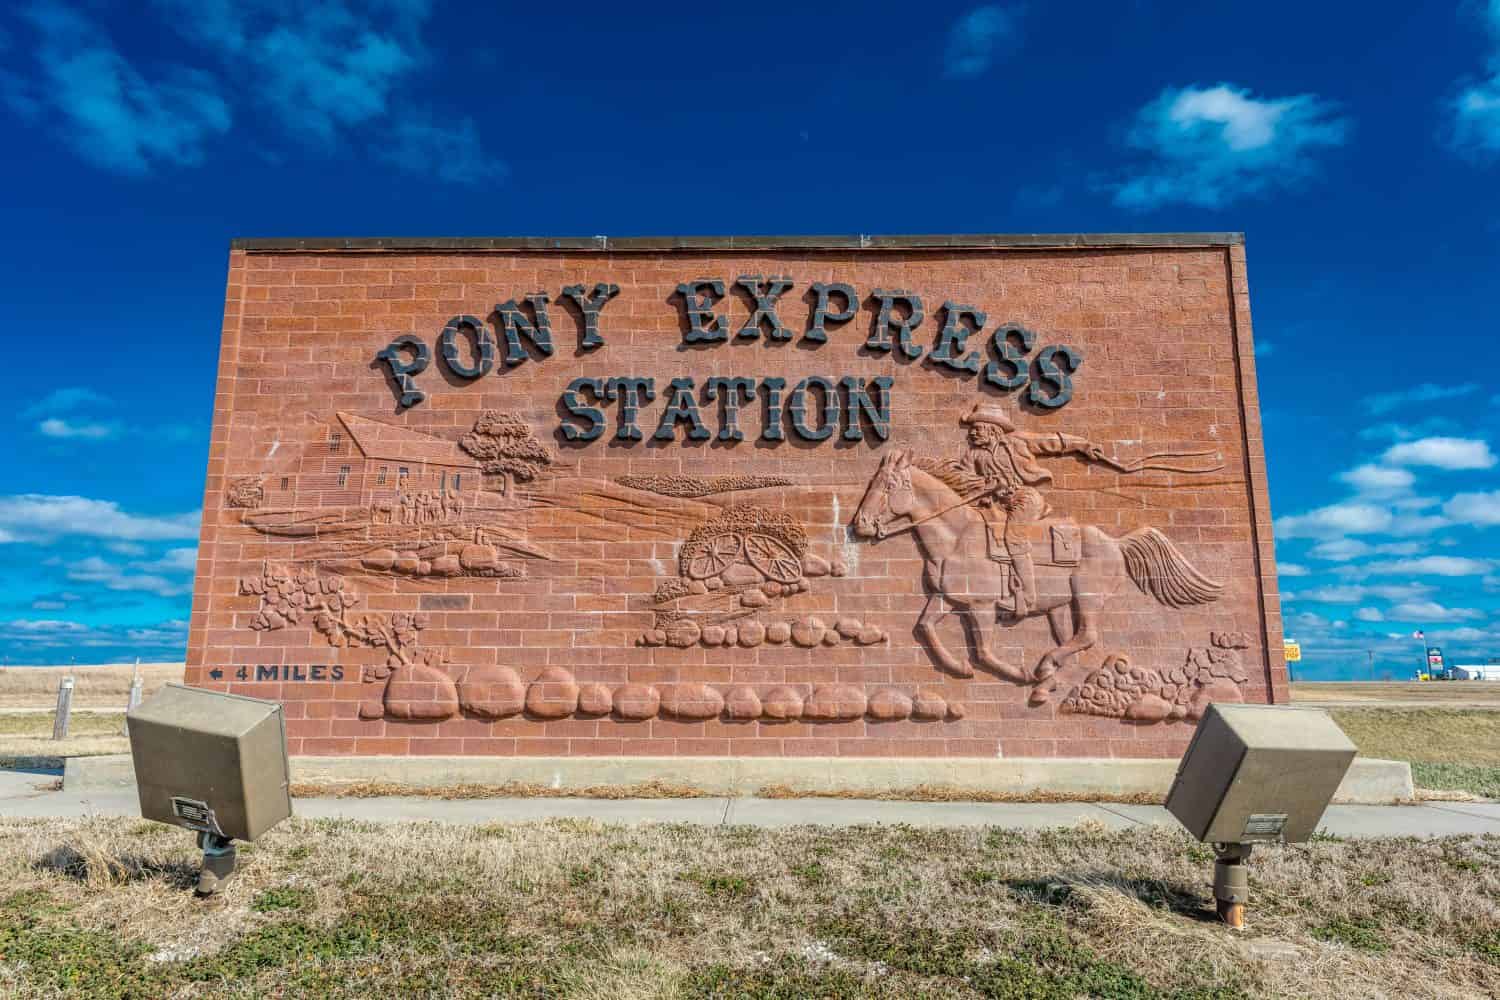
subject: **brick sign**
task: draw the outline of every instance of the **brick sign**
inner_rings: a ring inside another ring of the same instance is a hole
[[[1209,701],[1286,701],[1282,646],[1241,241],[1231,234],[1165,236],[708,239],[237,241],[231,259],[188,661],[188,682],[283,701],[293,754],[968,756],[1161,756],[1179,753]]]

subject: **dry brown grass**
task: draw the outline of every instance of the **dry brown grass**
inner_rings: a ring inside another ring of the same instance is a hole
[[[711,797],[715,794],[696,787],[656,781],[623,785],[559,787],[523,782],[510,782],[499,784],[460,784],[441,786],[426,786],[384,782],[301,782],[291,784],[290,791],[293,797],[373,798],[394,796],[435,798],[455,800],[501,798],[582,798],[615,800],[692,798]]]
[[[123,734],[124,716],[120,713],[75,713],[70,717],[69,736],[60,742],[52,740],[54,712],[0,713],[0,762],[19,759],[60,758],[129,752],[128,741]]]
[[[1500,709],[1500,682],[1298,682],[1291,685],[1292,703],[1362,704],[1399,703],[1416,703],[1457,707],[1479,707]]]
[[[1500,712],[1484,710],[1455,710],[1444,708],[1350,708],[1332,709],[1332,716],[1366,756],[1430,763],[1450,763],[1500,766]]]
[[[75,707],[106,708],[124,711],[135,666],[128,665],[70,666],[57,666],[0,668],[0,708],[55,709],[59,681],[70,672],[75,679],[73,702]],[[147,698],[166,683],[183,683],[184,664],[140,664],[144,694]]]
[[[1165,796],[1146,793],[1117,795],[1098,793],[1032,791],[1018,792],[996,792],[957,786],[921,785],[885,790],[809,790],[782,784],[761,786],[755,793],[755,797],[776,799],[826,798],[830,799],[929,802],[1058,803],[1069,802],[1097,802],[1131,804],[1161,804]]]
[[[1139,997],[1480,998],[1500,994],[1500,840],[1365,841],[1258,850],[1253,860],[1249,932],[1237,937],[1208,919],[1211,852],[1172,830],[1105,831],[1097,827],[1036,833],[978,829],[931,830],[896,827],[770,830],[663,825],[615,826],[586,821],[471,827],[291,820],[242,853],[241,869],[220,899],[197,903],[189,894],[197,856],[187,832],[132,820],[0,821],[0,995],[33,997],[486,996],[636,998],[697,997]],[[1268,961],[1249,957],[1246,942],[1285,941],[1295,957]]]

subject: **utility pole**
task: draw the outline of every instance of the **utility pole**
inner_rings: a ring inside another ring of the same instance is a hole
[[[1369,664],[1370,679],[1372,682],[1376,679],[1373,661],[1374,658],[1373,649],[1368,649],[1367,653]]]

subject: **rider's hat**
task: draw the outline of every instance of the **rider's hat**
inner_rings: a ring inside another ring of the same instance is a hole
[[[961,424],[987,423],[999,426],[1005,431],[1010,432],[1015,430],[1015,426],[1006,414],[998,405],[986,403],[976,403],[971,409],[968,414],[961,418]]]

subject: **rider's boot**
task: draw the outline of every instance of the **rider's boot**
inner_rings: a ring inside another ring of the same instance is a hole
[[[1024,618],[1035,604],[1034,564],[1028,548],[1017,547],[1011,551],[1014,570],[1014,591],[1013,596],[1014,604],[1013,613],[1016,619]]]

